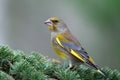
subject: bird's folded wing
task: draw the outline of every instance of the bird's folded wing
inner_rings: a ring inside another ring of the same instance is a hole
[[[86,62],[86,59],[90,58],[89,57],[87,53],[83,48],[78,46],[73,43],[66,43],[64,42],[62,43],[64,47],[70,49],[70,53],[76,57],[84,62]]]
[[[80,47],[71,42],[66,43],[68,42],[64,42],[58,38],[56,38],[56,40],[59,46],[61,46],[63,49],[68,50],[69,53],[77,58],[83,62],[86,62],[86,58],[90,57],[89,56],[88,57],[84,50],[81,49],[84,49]]]

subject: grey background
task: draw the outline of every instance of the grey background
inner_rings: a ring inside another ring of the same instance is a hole
[[[78,0],[74,1],[66,0],[0,0],[0,45],[7,45],[16,50],[21,50],[25,52],[26,54],[30,55],[30,52],[35,51],[39,52],[46,56],[49,56],[49,58],[53,58],[58,59],[58,58],[54,53],[51,46],[50,37],[50,32],[47,27],[48,26],[44,25],[44,21],[51,17],[57,17],[62,19],[65,21],[72,32],[77,38],[90,55],[94,58],[95,62],[103,67],[103,66],[107,66],[113,69],[117,69],[120,70],[120,18],[120,4],[119,6],[120,1],[116,1],[116,0],[112,1],[106,0],[102,0],[98,1],[94,0],[89,1],[85,0]]]

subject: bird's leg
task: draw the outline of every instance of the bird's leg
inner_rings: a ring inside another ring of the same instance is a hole
[[[68,68],[64,71],[71,70],[73,71],[76,70],[76,66],[72,65],[72,63],[69,59],[69,63]]]
[[[64,71],[72,70],[70,69],[74,66],[72,66],[72,63],[69,59],[69,63],[67,69]]]
[[[73,66],[71,60],[69,60],[69,67],[67,68],[71,69]]]

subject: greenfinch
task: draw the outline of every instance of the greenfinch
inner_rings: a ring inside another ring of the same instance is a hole
[[[53,48],[57,55],[61,58],[69,61],[69,67],[71,67],[75,65],[76,66],[80,65],[81,63],[84,64],[85,64],[92,67],[105,77],[106,77],[106,75],[97,64],[95,64],[94,60],[90,57],[86,51],[81,45],[79,42],[71,33],[64,21],[58,18],[52,17],[54,18],[49,18],[49,19],[45,21],[45,23],[48,27],[51,33],[51,39]]]

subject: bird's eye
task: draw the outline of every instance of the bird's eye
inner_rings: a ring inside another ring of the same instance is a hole
[[[54,23],[58,23],[60,21],[56,20],[51,21]]]

